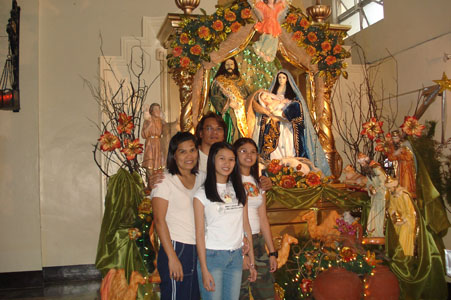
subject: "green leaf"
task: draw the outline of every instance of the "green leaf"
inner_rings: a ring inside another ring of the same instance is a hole
[[[201,11],[203,15],[207,15],[207,12],[202,8],[200,8]]]

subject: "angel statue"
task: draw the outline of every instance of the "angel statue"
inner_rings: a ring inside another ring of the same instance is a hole
[[[251,96],[252,108],[248,112],[248,124],[250,134],[258,143],[260,153],[264,159],[279,159],[285,157],[303,157],[309,159],[316,167],[320,169],[325,176],[330,176],[331,172],[323,149],[312,123],[308,107],[291,74],[286,70],[282,68],[276,75],[268,91],[260,89]]]

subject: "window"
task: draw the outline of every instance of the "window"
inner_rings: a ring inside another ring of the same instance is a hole
[[[335,22],[345,25],[350,25],[353,27],[348,31],[348,35],[351,35],[375,23],[384,18],[383,4],[383,0],[333,0],[334,7],[333,7]]]

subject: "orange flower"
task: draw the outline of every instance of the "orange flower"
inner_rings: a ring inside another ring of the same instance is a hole
[[[336,63],[337,60],[335,56],[327,56],[326,58],[326,62],[328,65],[332,65],[332,64]]]
[[[179,46],[177,46],[173,48],[173,52],[172,53],[174,57],[177,57],[181,55],[183,51],[183,48]]]
[[[369,122],[365,122],[363,125],[363,130],[361,131],[361,135],[366,135],[370,140],[374,140],[374,138],[378,135],[383,133],[382,127],[383,123],[382,121],[376,121],[378,120],[374,117],[372,118],[371,118]]]
[[[292,40],[297,41],[299,41],[303,39],[303,33],[300,31],[296,31],[292,36]]]
[[[124,132],[128,134],[131,134],[131,132],[135,126],[134,125],[132,120],[132,116],[128,116],[124,113],[120,113],[119,116],[117,129],[119,134],[121,134]]]
[[[296,182],[294,177],[291,175],[283,175],[281,179],[281,186],[284,188],[292,188],[296,186]]]
[[[402,131],[411,136],[412,135],[421,136],[422,131],[425,129],[425,126],[419,123],[417,118],[413,116],[406,116],[404,122],[401,126]]]
[[[251,16],[251,10],[248,8],[246,8],[242,10],[241,13],[241,18],[246,19],[250,18]]]
[[[321,47],[323,51],[327,51],[331,50],[331,44],[327,41],[323,41],[325,42],[321,43]]]
[[[180,64],[182,68],[184,68],[188,67],[190,63],[190,59],[188,57],[184,56],[180,58]]]
[[[279,160],[272,160],[269,164],[267,168],[269,173],[275,174],[280,173],[278,172],[282,169],[282,165],[279,164]]]
[[[321,179],[319,175],[313,172],[311,172],[307,174],[306,179],[306,184],[310,186],[311,187],[317,186],[321,184]]]
[[[312,46],[308,46],[306,50],[307,54],[312,57],[316,54],[316,49]]]
[[[209,28],[205,26],[201,26],[200,28],[199,26],[198,33],[199,37],[207,40],[210,38],[210,32]]]
[[[296,14],[292,13],[291,13],[286,17],[286,21],[289,25],[290,24],[294,25],[297,21],[298,17]]]
[[[342,50],[342,46],[339,44],[338,44],[334,46],[333,50],[333,54],[337,54],[341,52]]]
[[[238,22],[234,22],[230,27],[232,32],[236,32],[241,28],[241,24]]]
[[[215,31],[222,31],[224,27],[223,22],[220,20],[215,20],[217,21],[213,22],[212,27]]]
[[[232,22],[236,20],[236,16],[234,12],[228,9],[226,9],[224,16],[224,17],[227,21]]]
[[[121,146],[119,138],[116,136],[107,131],[106,130],[102,136],[97,140],[100,141],[100,147],[102,151],[113,151]]]
[[[302,18],[299,25],[305,29],[307,29],[308,28],[310,24],[306,18]]]
[[[310,32],[307,36],[308,40],[312,43],[318,40],[318,39],[315,33],[314,32]]]
[[[186,33],[182,33],[180,36],[180,43],[183,44],[187,44],[189,42],[189,38],[187,34]]]
[[[194,55],[200,55],[202,52],[202,48],[198,45],[194,45],[194,46],[190,48],[190,53]]]
[[[123,149],[120,151],[126,155],[127,160],[131,160],[135,159],[136,155],[139,154],[143,152],[143,144],[139,143],[139,139],[135,139],[134,141],[130,141],[129,139],[125,139]]]

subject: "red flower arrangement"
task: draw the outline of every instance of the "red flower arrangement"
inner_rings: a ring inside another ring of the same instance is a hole
[[[316,49],[312,46],[308,46],[306,49],[307,54],[312,57],[315,56],[316,52]]]
[[[222,31],[224,27],[223,22],[221,20],[217,20],[213,22],[212,27],[215,31]]]
[[[210,30],[209,28],[205,26],[201,26],[200,28],[199,26],[198,33],[199,37],[203,39],[207,40],[209,39],[211,35],[210,34]]]
[[[307,29],[310,25],[309,21],[305,18],[302,18],[299,24],[299,25],[305,29]]]
[[[102,151],[113,151],[121,147],[121,144],[119,138],[108,131],[103,132],[105,133],[97,140],[100,142],[100,147]]]
[[[135,126],[133,123],[132,118],[132,116],[128,116],[124,113],[120,113],[119,116],[117,130],[119,134],[125,133],[130,134]]]
[[[239,31],[240,27],[241,29],[241,24],[238,22],[234,22],[230,27],[230,28],[232,32],[236,32]]]
[[[124,142],[124,146],[123,148],[120,152],[124,153],[126,156],[127,160],[131,160],[135,159],[136,155],[142,153],[143,151],[143,144],[139,143],[139,139],[136,139],[132,141],[128,140],[130,139],[125,139]]]
[[[282,165],[278,163],[281,161],[277,160],[272,160],[268,166],[267,168],[268,172],[269,172],[275,175],[275,174],[279,173],[280,170],[282,170]]]
[[[189,38],[187,34],[186,33],[182,33],[180,36],[180,43],[183,44],[187,44],[189,42]]]
[[[410,136],[415,135],[419,137],[424,129],[425,129],[425,126],[419,123],[417,118],[413,116],[406,116],[404,120],[404,122],[401,126],[402,131],[406,133],[406,134]]]
[[[251,10],[248,8],[246,8],[242,10],[241,13],[241,18],[246,19],[250,18],[251,16]]]
[[[172,53],[174,57],[177,57],[181,55],[183,51],[182,47],[178,46],[176,46],[175,48],[174,46]]]
[[[302,32],[300,31],[296,31],[292,36],[292,40],[297,41],[301,41],[303,38],[304,37]]]
[[[308,33],[307,37],[310,42],[313,43],[317,41],[318,39],[317,35],[313,32],[309,32],[311,33]]]
[[[194,55],[200,55],[202,52],[202,48],[198,45],[194,45],[194,46],[190,48],[190,53]]]
[[[317,174],[313,172],[310,172],[306,177],[306,184],[311,187],[313,187],[317,186],[321,184],[321,177]]]
[[[334,64],[337,60],[335,56],[327,56],[326,58],[326,62],[329,66],[330,65]]]
[[[234,12],[228,9],[225,12],[224,16],[225,20],[230,21],[228,22],[232,22],[236,20],[236,16]]]
[[[284,188],[292,188],[296,186],[296,182],[295,178],[291,175],[283,175],[281,181],[280,180],[280,185]]]
[[[184,68],[188,67],[190,63],[190,59],[188,57],[184,56],[185,57],[181,57],[180,60],[180,64],[182,68]]]
[[[333,49],[333,54],[337,54],[341,52],[342,50],[342,46],[340,44],[336,44]]]
[[[286,17],[286,21],[288,24],[292,24],[292,25],[296,24],[297,20],[298,20],[298,16],[295,14],[292,13],[290,14]]]
[[[321,47],[323,51],[327,51],[331,50],[332,47],[331,46],[330,42],[326,41],[325,41],[321,43]]]

